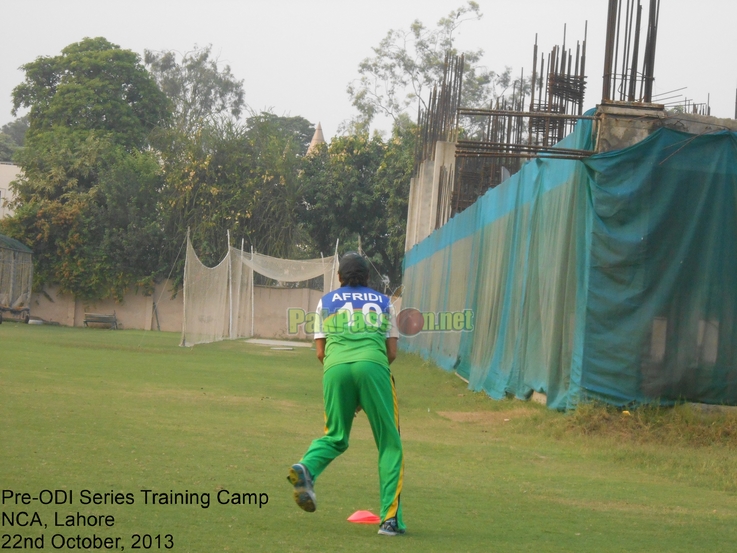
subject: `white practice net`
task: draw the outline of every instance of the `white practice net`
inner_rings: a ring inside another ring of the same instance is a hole
[[[0,241],[0,307],[6,308],[19,309],[29,308],[32,289],[33,273],[32,254],[18,251],[5,247]]]
[[[255,272],[280,283],[294,283],[323,277],[323,292],[338,288],[337,266],[337,256],[305,260],[287,260],[244,251],[231,247],[223,260],[215,268],[208,268],[200,261],[188,238],[184,277],[184,313],[181,345],[190,346],[198,344],[253,336],[255,323],[254,318],[267,314],[254,313],[254,291],[253,276]]]

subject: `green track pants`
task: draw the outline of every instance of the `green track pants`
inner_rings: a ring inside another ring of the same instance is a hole
[[[393,377],[387,368],[372,362],[356,362],[331,366],[324,374],[323,383],[325,414],[325,435],[312,443],[300,462],[308,468],[314,479],[337,457],[348,449],[350,433],[356,408],[360,405],[367,415],[379,453],[379,472],[381,503],[381,521],[396,516],[400,530],[404,528],[400,499],[403,481],[403,454],[400,436],[397,400]]]

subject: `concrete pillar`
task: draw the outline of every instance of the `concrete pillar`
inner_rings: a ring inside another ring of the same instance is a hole
[[[417,243],[420,242],[430,234],[434,225],[434,217],[431,212],[433,201],[434,161],[430,160],[425,160],[422,165],[422,170],[420,174],[420,194],[418,199],[419,213],[416,238]]]
[[[410,188],[408,202],[407,224],[406,228],[405,251],[410,250],[415,244],[415,225],[417,217],[416,209],[417,207],[416,198],[418,185],[417,184],[417,177],[412,177],[410,183]]]

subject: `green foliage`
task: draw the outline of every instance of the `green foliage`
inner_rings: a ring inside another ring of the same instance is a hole
[[[167,235],[183,238],[188,228],[204,263],[218,263],[227,248],[226,237],[229,230],[236,245],[242,237],[247,248],[254,247],[262,253],[286,257],[304,255],[305,241],[297,215],[299,184],[297,177],[300,158],[305,153],[314,132],[313,126],[302,117],[280,117],[270,113],[254,114],[243,123],[237,121],[244,107],[243,82],[235,79],[227,66],[221,68],[212,57],[210,46],[185,54],[179,61],[173,52],[154,53],[147,50],[145,58],[159,84],[172,101],[175,113],[171,125],[157,132],[155,141],[161,152],[165,176],[165,185],[162,194]],[[171,258],[178,245],[172,240],[167,256]]]
[[[55,281],[65,291],[84,299],[121,298],[126,288],[134,284],[148,288],[159,269],[158,252],[162,238],[157,222],[156,194],[160,184],[158,160],[147,148],[151,131],[168,117],[169,102],[140,63],[137,54],[124,50],[102,38],[88,39],[64,48],[58,57],[43,57],[23,66],[26,80],[13,90],[14,110],[24,107],[30,108],[25,146],[14,156],[23,172],[13,185],[16,193],[14,216],[2,223],[7,233],[24,242],[34,250],[36,286]]]
[[[160,172],[156,158],[152,152],[128,152],[121,146],[112,145],[107,137],[98,137],[95,132],[77,133],[59,127],[52,132],[34,136],[33,146],[20,151],[19,160],[24,171],[15,183],[16,196],[16,212],[12,218],[3,221],[7,233],[20,239],[33,249],[35,266],[34,279],[37,287],[46,282],[57,282],[63,290],[83,299],[96,299],[112,296],[122,300],[125,289],[133,285],[150,288],[153,278],[159,271],[159,254],[162,238],[158,223],[156,196],[160,183]]]
[[[595,435],[614,438],[621,442],[626,441],[632,443],[656,443],[668,446],[700,447],[719,446],[737,447],[737,411],[732,407],[682,405],[672,406],[645,406],[624,410],[609,405],[593,403],[582,403],[568,418],[567,431],[591,436]]]
[[[153,290],[154,279],[163,276],[162,272],[170,265],[163,257],[162,250],[167,242],[161,223],[159,194],[163,181],[157,156],[151,151],[128,153],[118,149],[104,172],[100,176],[94,217],[101,222],[100,250],[104,252],[111,274],[115,275],[112,292],[120,300],[126,287],[137,286],[147,293]]]
[[[235,236],[247,235],[251,216],[252,198],[251,176],[248,138],[243,127],[230,122],[205,126],[192,135],[175,132],[167,133],[168,142],[161,147],[161,159],[164,177],[164,183],[160,195],[162,222],[169,240],[166,257],[172,262],[189,228],[192,240],[203,262],[212,266],[218,262],[227,250],[227,230]],[[176,273],[182,276],[183,258]]]
[[[311,124],[302,117],[279,117],[269,112],[249,117],[244,125],[231,121],[207,124],[190,136],[172,129],[165,134],[169,142],[162,143],[161,153],[165,182],[161,198],[167,236],[179,238],[170,242],[167,256],[172,259],[188,229],[198,252],[204,263],[214,266],[227,250],[227,232],[231,231],[232,245],[239,245],[242,238],[246,249],[252,246],[261,253],[278,257],[305,257],[308,239],[304,234],[303,226],[298,217],[301,194],[298,174],[301,160],[314,130]]]
[[[309,250],[310,237],[306,232],[300,217],[303,193],[303,181],[299,178],[302,160],[314,132],[314,127],[302,117],[281,117],[267,112],[247,119],[247,125],[251,156],[250,161],[254,179],[254,199],[251,224],[251,241],[257,251],[274,257],[293,258],[304,258]]]
[[[11,162],[14,154],[18,149],[23,147],[25,142],[25,135],[28,128],[28,117],[24,116],[4,125],[0,129],[0,161]]]
[[[11,122],[4,125],[0,129],[0,133],[1,133],[7,136],[19,147],[23,147],[25,143],[25,136],[29,126],[28,115],[23,116],[18,118]]]
[[[349,85],[347,90],[362,119],[369,122],[378,114],[390,116],[395,120],[402,113],[410,112],[414,117],[418,101],[424,109],[428,108],[425,101],[432,87],[442,79],[446,56],[461,55],[455,46],[456,35],[460,26],[467,21],[479,20],[482,16],[477,2],[470,1],[465,5],[460,7],[439,20],[435,29],[427,29],[420,20],[415,20],[408,30],[390,30],[377,47],[373,48],[374,56],[363,60],[359,66],[359,80]],[[463,104],[470,107],[488,105],[490,92],[489,85],[498,77],[495,73],[481,68],[478,64],[483,54],[483,49],[462,52],[465,62],[463,88]]]
[[[26,140],[24,147],[16,151],[0,137],[0,151],[15,158],[23,170],[15,184],[15,216],[1,223],[3,230],[34,249],[36,287],[53,281],[64,291],[85,299],[122,298],[127,287],[138,286],[145,291],[176,262],[174,279],[182,278],[181,245],[188,230],[203,261],[211,266],[222,260],[229,230],[232,243],[275,257],[302,258],[332,253],[336,238],[355,248],[360,233],[364,250],[395,287],[400,281],[410,172],[412,168],[415,132],[407,117],[399,114],[392,139],[371,138],[364,132],[338,139],[312,156],[304,157],[315,129],[307,119],[265,113],[253,114],[241,123],[237,119],[244,108],[242,83],[211,57],[211,47],[196,49],[178,59],[172,52],[146,53],[146,62],[154,75],[147,73],[137,55],[98,37],[67,46],[58,57],[43,57],[23,66],[26,79],[13,91],[14,109],[30,108],[26,121],[21,118],[8,128]]]
[[[414,170],[415,158],[415,148],[418,128],[414,125],[396,125],[391,138],[388,142],[384,157],[379,171],[376,192],[380,195],[384,214],[383,221],[384,225],[383,232],[375,237],[375,251],[379,258],[376,263],[389,278],[392,290],[402,283],[402,262],[404,257],[410,182]]]
[[[13,141],[11,137],[4,133],[0,133],[0,161],[8,162],[12,161],[13,156],[15,152],[18,148],[17,144]]]
[[[181,60],[177,62],[177,54],[171,51],[157,52],[145,50],[144,57],[145,62],[161,89],[174,104],[173,126],[185,132],[190,132],[206,124],[216,123],[224,117],[238,119],[244,107],[244,96],[243,81],[235,78],[232,74],[229,66],[219,67],[218,60],[212,58],[212,45],[202,48],[197,48],[181,56]]]
[[[294,142],[296,155],[302,156],[306,153],[315,131],[314,125],[302,117],[298,116],[278,116],[270,112],[264,112],[249,117],[246,122],[249,132],[255,140],[266,138],[267,136],[275,138],[283,142]]]
[[[357,248],[357,235],[361,236],[361,247],[382,274],[388,276],[393,289],[401,282],[401,261],[403,257],[409,183],[414,162],[414,148],[416,129],[411,126],[404,129],[396,125],[392,138],[385,143],[379,136],[370,137],[366,133],[335,138],[328,147],[322,147],[305,159],[303,178],[304,184],[304,216],[305,226],[318,251],[331,252],[338,238],[344,250]]]
[[[53,57],[42,57],[21,67],[25,72],[25,80],[13,90],[13,114],[22,107],[30,108],[28,138],[30,142],[34,136],[61,127],[79,130],[98,131],[109,135],[113,142],[131,149],[147,145],[149,132],[168,116],[168,101],[141,64],[138,55],[131,51],[122,49],[99,36],[93,39],[88,38],[64,48],[61,55]]]

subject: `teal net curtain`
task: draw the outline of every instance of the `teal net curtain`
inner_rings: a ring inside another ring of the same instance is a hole
[[[737,404],[737,320],[737,134],[726,132],[702,136],[661,129],[639,144],[623,150],[595,156],[585,162],[589,176],[592,226],[581,387],[587,396],[620,405],[635,402],[691,400],[708,403]]]
[[[697,136],[661,129],[639,144],[624,150],[596,155],[583,162],[540,158],[526,164],[522,170],[410,250],[405,257],[403,308],[413,307],[425,312],[474,310],[474,330],[462,332],[425,331],[399,341],[402,349],[419,354],[468,379],[470,389],[483,390],[495,399],[510,395],[527,399],[535,390],[546,394],[549,408],[570,409],[583,399],[596,399],[619,405],[686,400],[737,405],[737,360],[734,349],[737,266],[737,152],[734,133]],[[591,149],[592,123],[584,120],[560,145],[567,148]]]

